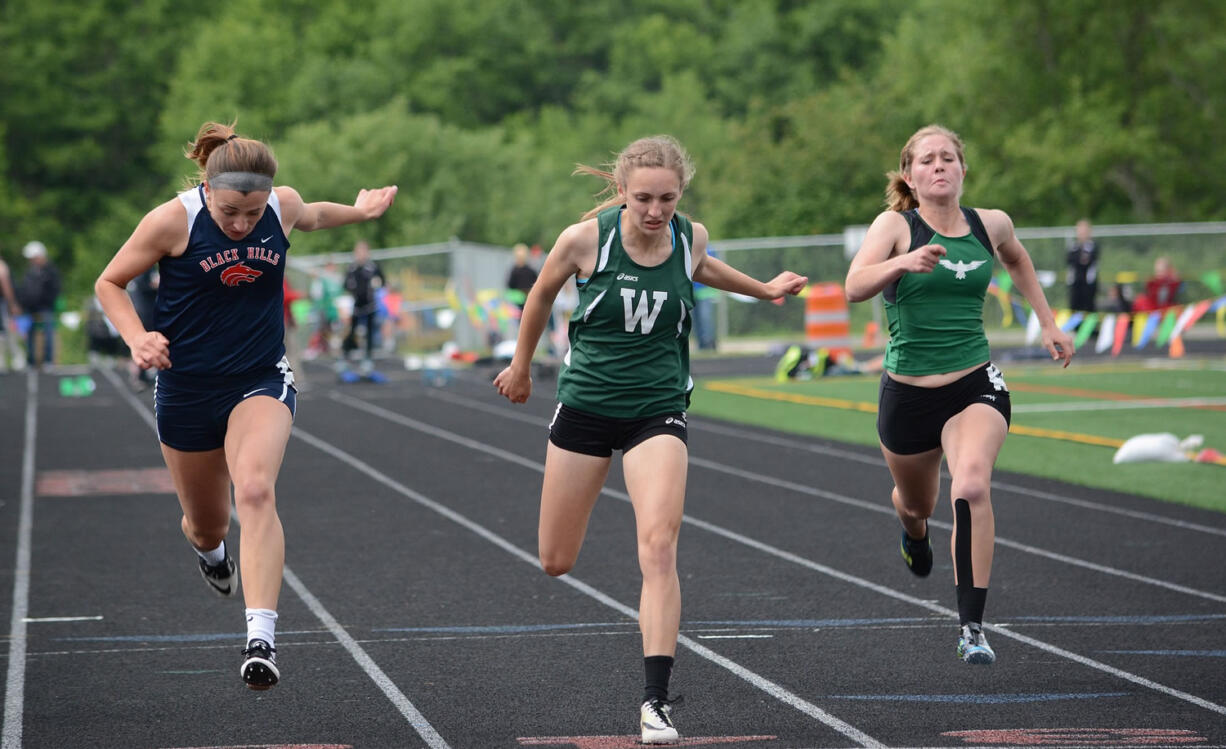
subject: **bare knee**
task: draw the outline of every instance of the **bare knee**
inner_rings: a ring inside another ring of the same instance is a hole
[[[648,533],[645,538],[640,539],[638,547],[638,553],[641,572],[645,578],[659,577],[675,574],[676,569],[677,537],[676,529],[662,529],[658,531]]]
[[[990,466],[985,470],[975,470],[975,466],[971,466],[965,471],[961,471],[961,476],[955,476],[951,484],[951,496],[955,499],[965,499],[973,509],[990,504]]]
[[[574,557],[567,557],[557,553],[549,554],[542,552],[539,557],[541,566],[544,572],[551,577],[557,577],[568,573],[573,569],[575,561]]]
[[[236,480],[234,487],[234,499],[236,508],[243,512],[252,512],[267,511],[275,506],[275,489],[272,482],[259,478]]]

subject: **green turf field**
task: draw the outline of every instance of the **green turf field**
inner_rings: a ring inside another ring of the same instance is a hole
[[[1111,461],[1120,443],[1142,433],[1170,432],[1182,439],[1192,434],[1204,435],[1204,445],[1226,454],[1226,362],[1217,357],[1203,360],[1131,360],[1115,362],[1076,362],[1065,371],[1048,362],[1002,365],[1013,403],[1012,427],[996,468],[1193,505],[1226,512],[1226,463],[1172,463],[1152,462],[1115,464]],[[851,375],[778,383],[768,377],[700,380],[692,401],[690,413],[861,444],[877,445],[875,422],[878,375]]]

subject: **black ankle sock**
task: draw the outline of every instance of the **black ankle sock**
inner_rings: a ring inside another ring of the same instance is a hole
[[[982,588],[958,585],[956,589],[960,622],[961,626],[970,623],[977,625],[981,625],[986,602],[987,588]]]
[[[644,701],[654,698],[664,700],[668,699],[668,689],[671,672],[674,662],[674,657],[658,655],[644,657],[645,684]]]

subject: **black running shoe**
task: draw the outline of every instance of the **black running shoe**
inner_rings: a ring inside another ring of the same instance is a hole
[[[926,526],[924,539],[916,540],[909,537],[905,530],[902,533],[900,549],[903,558],[909,570],[918,577],[925,577],[930,574],[933,564],[933,552]]]
[[[223,597],[233,596],[238,589],[238,574],[236,564],[227,553],[222,561],[213,565],[208,564],[203,558],[199,558],[199,566],[201,574],[205,581],[216,594]]]
[[[248,688],[255,690],[266,690],[277,684],[279,680],[279,672],[276,666],[276,650],[265,641],[261,639],[252,639],[242,652],[243,662],[240,671],[241,678]]]

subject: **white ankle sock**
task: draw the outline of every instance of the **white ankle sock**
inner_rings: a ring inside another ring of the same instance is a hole
[[[224,539],[217,548],[210,551],[203,551],[199,549],[195,549],[196,553],[210,565],[214,565],[218,564],[224,560],[226,556],[226,545]]]
[[[275,647],[275,641],[274,637],[275,625],[278,616],[275,611],[267,609],[246,608],[247,628],[248,632],[247,637],[248,642],[254,639],[261,639],[268,643],[270,647]]]

